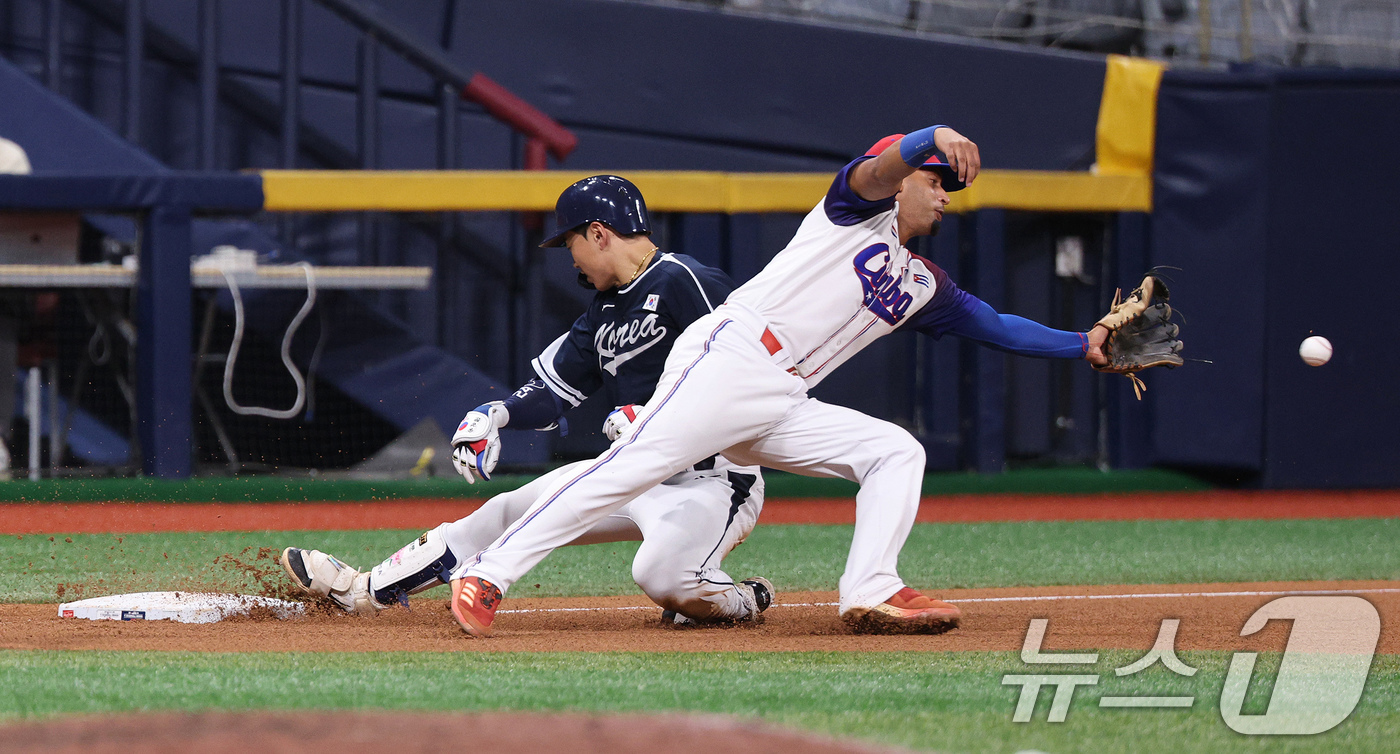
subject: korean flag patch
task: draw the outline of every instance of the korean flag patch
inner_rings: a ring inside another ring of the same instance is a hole
[[[648,295],[642,308],[647,311],[655,312],[659,304],[659,294],[653,294]]]

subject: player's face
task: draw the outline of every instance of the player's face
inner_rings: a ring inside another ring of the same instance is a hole
[[[580,282],[586,282],[595,289],[601,291],[606,290],[617,285],[611,259],[601,247],[594,231],[594,226],[602,227],[596,223],[585,227],[579,232],[571,232],[566,236],[565,243],[574,260],[574,267],[580,271]]]
[[[933,235],[937,233],[946,207],[950,202],[950,197],[942,187],[940,175],[932,170],[919,170],[905,179],[897,196],[899,204],[899,220],[902,240],[924,235]]]

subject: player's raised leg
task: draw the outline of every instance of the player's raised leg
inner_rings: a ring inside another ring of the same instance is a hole
[[[937,632],[957,627],[961,613],[955,606],[926,597],[907,587],[896,572],[898,556],[916,518],[925,464],[924,448],[908,432],[895,425],[843,407],[808,399],[759,439],[731,448],[726,455],[736,463],[763,465],[805,475],[842,478],[859,483],[855,529],[846,567],[840,581],[840,613],[856,630]]]
[[[712,314],[697,320],[677,341],[655,393],[626,435],[581,471],[558,478],[532,510],[489,547],[453,575],[454,613],[465,631],[474,636],[489,635],[496,601],[489,606],[477,602],[475,595],[504,591],[554,549],[580,536],[596,522],[675,473],[746,438],[754,437],[789,411],[795,394],[806,392],[801,380],[770,364],[759,333],[723,316]],[[730,390],[739,373],[744,375],[744,391]]]

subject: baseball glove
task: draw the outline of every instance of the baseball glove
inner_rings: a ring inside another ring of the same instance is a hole
[[[1109,333],[1102,349],[1109,362],[1093,368],[1103,372],[1122,374],[1130,378],[1139,401],[1146,386],[1136,373],[1143,369],[1161,366],[1172,368],[1184,364],[1180,352],[1183,348],[1178,326],[1171,322],[1172,310],[1168,303],[1169,292],[1161,277],[1149,273],[1138,288],[1132,291],[1126,299],[1121,299],[1121,290],[1116,293],[1110,312],[1096,323],[1094,327],[1104,327]]]

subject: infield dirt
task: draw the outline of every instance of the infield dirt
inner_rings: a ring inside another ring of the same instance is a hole
[[[1176,649],[1282,651],[1288,636],[1288,623],[1276,620],[1251,637],[1239,636],[1245,621],[1257,608],[1289,591],[1355,594],[1368,600],[1383,614],[1379,653],[1400,653],[1400,638],[1392,624],[1400,611],[1400,581],[1351,581],[1097,586],[948,590],[938,596],[959,603],[965,615],[961,628],[938,636],[853,636],[837,618],[834,593],[784,593],[761,625],[731,628],[681,629],[662,627],[659,610],[643,597],[507,599],[496,622],[496,636],[485,640],[469,639],[455,626],[443,597],[414,599],[411,609],[393,608],[369,619],[314,608],[306,618],[284,621],[268,617],[244,617],[213,624],[191,625],[160,621],[92,621],[59,617],[56,604],[0,604],[0,648],[15,650],[154,650],[230,652],[285,651],[682,651],[931,651],[1020,650],[1031,618],[1047,618],[1050,622],[1042,649],[1149,649],[1164,618],[1180,619]]]
[[[371,502],[189,503],[110,502],[100,503],[0,503],[0,534],[185,532],[306,530],[312,522],[334,522],[334,528],[347,530],[428,528],[469,515],[480,507],[482,500],[409,499]],[[1213,491],[1209,492],[1069,495],[1057,494],[941,495],[922,498],[916,521],[927,523],[957,523],[1013,521],[1166,520],[1255,520],[1400,517],[1400,490],[1336,491]],[[855,504],[852,498],[770,499],[764,505],[762,524],[849,524],[855,521]]]

